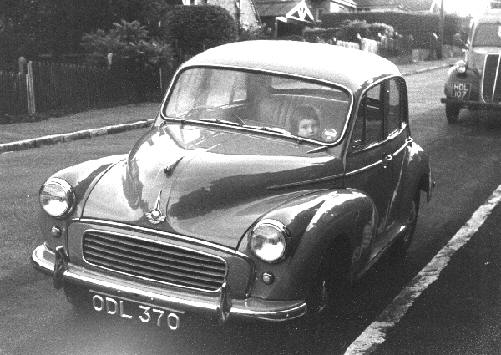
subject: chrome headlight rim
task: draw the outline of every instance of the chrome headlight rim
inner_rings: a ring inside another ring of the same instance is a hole
[[[67,181],[61,178],[55,177],[51,177],[40,187],[39,194],[39,202],[41,207],[49,216],[60,219],[65,217],[70,214],[73,210],[75,201],[75,196],[73,188]],[[47,208],[44,204],[42,200],[42,195],[49,185],[56,186],[64,196],[64,200],[66,203],[66,207],[60,210],[60,212],[56,213]]]
[[[456,70],[458,74],[465,74],[467,70],[467,63],[463,61],[459,61],[456,65]]]
[[[249,243],[251,252],[259,259],[265,262],[272,264],[278,263],[284,260],[286,256],[287,248],[287,242],[290,236],[288,231],[284,224],[276,220],[270,219],[263,219],[257,223],[252,229],[249,236]],[[260,228],[270,228],[276,230],[276,235],[275,244],[279,243],[281,247],[279,248],[277,253],[272,257],[266,257],[266,251],[263,251],[263,248],[260,250],[256,248],[257,237],[262,236],[261,241],[264,241],[270,245],[271,239],[268,239],[264,236],[257,233]]]

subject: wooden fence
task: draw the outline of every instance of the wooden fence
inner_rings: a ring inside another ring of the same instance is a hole
[[[28,113],[27,84],[26,75],[15,72],[4,71],[0,71],[0,115],[5,114],[15,115],[26,114]]]
[[[149,100],[161,100],[171,78],[172,72],[168,70],[159,71],[142,68],[133,68],[117,65],[110,68],[76,64],[33,62],[28,62],[27,74],[20,74],[0,71],[0,114],[10,114],[8,115],[43,113],[51,110],[66,109],[76,111],[119,104],[143,102]]]

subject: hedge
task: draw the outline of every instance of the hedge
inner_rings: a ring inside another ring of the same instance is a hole
[[[390,12],[364,12],[362,13],[329,13],[321,16],[321,26],[327,28],[341,28],[344,21],[349,20],[364,20],[368,23],[382,23],[387,24],[393,27],[395,31],[405,36],[413,35],[413,48],[425,48],[429,47],[432,33],[439,33],[439,16],[432,14],[418,14]],[[453,44],[453,35],[464,30],[466,19],[453,15],[447,14],[444,19],[444,44]]]
[[[162,22],[162,36],[168,41],[174,43],[174,46],[185,55],[194,55],[206,49],[236,40],[237,30],[236,24],[233,18],[227,10],[218,6],[212,5],[199,5],[187,6],[181,5],[175,7],[167,13]]]

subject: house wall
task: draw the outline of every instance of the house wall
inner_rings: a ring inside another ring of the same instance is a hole
[[[259,22],[251,2],[248,0],[240,0],[240,21],[241,25],[245,27],[250,26],[256,26]],[[224,8],[235,18],[236,9],[235,6],[235,0],[182,0],[183,5],[201,5],[205,4],[216,5]]]
[[[242,27],[250,27],[254,26],[258,24],[258,20],[255,12],[251,2],[247,0],[240,0],[240,23]],[[216,5],[220,6],[224,8],[229,11],[231,15],[235,18],[236,10],[235,4],[235,0],[208,0],[206,4]]]

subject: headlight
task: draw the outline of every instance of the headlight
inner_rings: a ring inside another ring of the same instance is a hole
[[[457,69],[456,69],[459,74],[464,74],[466,72],[467,66],[465,62],[463,61],[461,61],[457,63]]]
[[[73,190],[69,183],[62,179],[58,178],[49,178],[42,186],[40,190],[39,199],[41,206],[50,216],[57,217],[62,217],[71,211],[75,200]]]
[[[250,246],[253,253],[259,258],[264,261],[272,263],[278,261],[285,255],[286,247],[286,238],[287,232],[285,226],[280,222],[273,220],[262,220],[252,230],[250,237]]]

